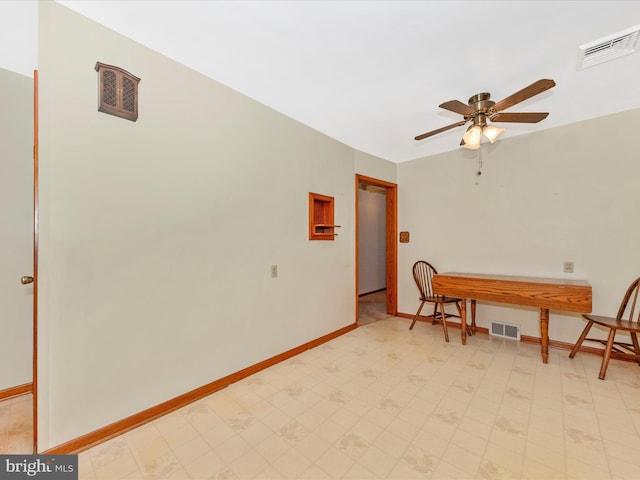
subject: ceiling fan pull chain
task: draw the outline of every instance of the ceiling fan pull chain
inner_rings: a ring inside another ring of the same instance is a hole
[[[478,178],[482,173],[481,169],[482,171],[483,164],[481,154],[482,148],[481,146],[476,150],[478,151],[477,162],[476,182],[476,186],[478,183]]]

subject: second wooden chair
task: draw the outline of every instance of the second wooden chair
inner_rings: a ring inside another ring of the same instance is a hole
[[[640,364],[640,347],[637,336],[640,332],[640,307],[636,313],[636,304],[640,290],[640,278],[636,278],[628,288],[622,300],[616,317],[610,317],[588,314],[582,315],[588,322],[568,357],[573,358],[585,340],[600,343],[605,347],[602,353],[603,357],[598,378],[604,380],[609,362],[612,356],[634,360]],[[586,338],[594,323],[609,330],[607,340],[596,338]],[[629,332],[631,342],[616,341],[616,331]]]

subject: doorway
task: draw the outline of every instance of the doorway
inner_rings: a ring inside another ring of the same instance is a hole
[[[361,175],[356,175],[356,324],[361,325],[374,322],[397,314],[397,184]]]
[[[0,342],[0,452],[22,454],[33,453],[34,444],[33,399],[34,338],[33,334],[35,293],[34,287],[30,284],[34,269],[34,222],[34,121],[35,79],[8,70],[0,69],[0,87],[4,93],[2,110],[0,114],[0,127],[3,133],[3,140],[0,145],[0,156],[3,160],[0,178],[0,212],[5,228],[0,238],[0,321],[1,335]]]

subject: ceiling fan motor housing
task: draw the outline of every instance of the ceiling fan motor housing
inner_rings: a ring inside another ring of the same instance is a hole
[[[490,93],[479,93],[469,98],[468,104],[477,111],[484,113],[490,110],[495,104],[495,102],[490,100]]]

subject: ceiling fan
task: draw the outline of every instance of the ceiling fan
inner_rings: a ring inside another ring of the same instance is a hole
[[[503,110],[543,92],[555,86],[555,81],[548,79],[541,79],[498,102],[491,101],[489,93],[480,93],[471,97],[467,105],[457,100],[453,100],[442,103],[439,107],[463,115],[464,120],[414,137],[416,141],[435,135],[465,124],[470,121],[472,122],[463,136],[460,145],[470,149],[478,149],[483,134],[493,143],[505,129],[488,124],[489,121],[497,122],[534,123],[540,122],[548,116],[549,112],[539,112],[531,113],[521,112],[505,113]]]

